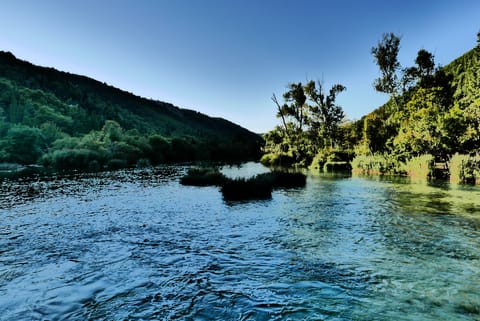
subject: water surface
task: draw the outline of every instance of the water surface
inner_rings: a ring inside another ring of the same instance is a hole
[[[480,191],[479,187],[438,186],[353,177],[309,176],[306,188],[274,191],[271,201],[225,203],[216,187],[185,187],[177,182],[188,167],[168,166],[153,169],[0,182],[0,320],[480,320]],[[223,170],[235,177],[234,167]]]

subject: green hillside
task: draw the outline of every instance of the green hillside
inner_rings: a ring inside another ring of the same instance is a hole
[[[16,59],[14,55],[8,52],[0,52],[0,162],[27,164],[40,163],[49,166],[64,168],[85,168],[119,167],[135,165],[140,160],[144,163],[156,163],[201,160],[238,160],[258,157],[262,141],[259,136],[224,119],[212,118],[198,112],[176,107],[171,104],[142,98],[87,77],[58,71],[52,68],[39,67],[27,62]]]

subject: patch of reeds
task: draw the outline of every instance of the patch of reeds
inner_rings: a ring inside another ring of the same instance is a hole
[[[459,183],[480,184],[480,155],[471,156],[469,155],[462,155],[457,153],[452,156],[449,162],[450,175],[450,179],[452,182]]]
[[[193,168],[186,172],[188,173],[179,180],[182,185],[195,186],[222,186],[227,179],[218,169],[212,168]]]
[[[289,172],[276,170],[270,173],[265,174],[270,176],[272,181],[272,186],[275,188],[291,188],[304,187],[306,184],[306,175],[300,172]]]
[[[434,156],[429,154],[417,156],[411,158],[405,163],[404,168],[408,176],[414,179],[421,179],[421,180],[434,178],[435,160]]]
[[[359,155],[354,158],[351,163],[352,168],[352,172],[356,174],[371,175],[398,175],[405,174],[403,164],[391,157],[384,155],[378,154],[373,155]]]
[[[267,199],[271,198],[273,187],[271,175],[268,173],[266,174],[261,174],[247,179],[243,178],[231,179],[227,179],[223,184],[221,188],[221,192],[225,200],[235,201],[240,200],[263,199]]]
[[[306,184],[306,177],[303,173],[297,172],[274,171],[268,173],[260,174],[250,178],[237,178],[233,179],[225,177],[218,169],[206,168],[191,168],[187,174],[180,179],[181,185],[200,186],[217,186],[221,187],[221,192],[225,200],[234,201],[241,200],[264,199],[270,199],[273,188],[289,188],[304,187]]]

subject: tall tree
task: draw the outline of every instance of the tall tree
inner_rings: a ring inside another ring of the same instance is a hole
[[[336,98],[338,94],[346,90],[345,86],[339,84],[333,85],[327,96],[325,93],[322,84],[318,81],[318,89],[314,81],[310,81],[305,86],[305,91],[308,97],[315,105],[310,106],[310,115],[308,120],[312,130],[317,130],[319,135],[323,140],[323,145],[333,147],[335,146],[338,134],[338,127],[345,117],[343,110],[340,106],[335,103]]]
[[[306,97],[302,83],[292,83],[288,85],[288,90],[283,95],[285,103],[282,105],[280,105],[274,93],[272,99],[276,105],[278,110],[277,117],[282,118],[282,122],[287,136],[294,134],[288,131],[297,131],[301,132],[303,128],[306,121],[307,114],[306,113],[307,108],[306,103],[307,97]]]
[[[398,60],[398,54],[400,47],[400,38],[393,33],[384,33],[381,40],[376,47],[372,47],[371,51],[376,63],[380,69],[381,77],[377,78],[374,83],[374,86],[377,91],[390,94],[393,101],[398,110],[397,95],[400,84],[400,80],[398,76],[398,71],[400,68],[400,64]]]

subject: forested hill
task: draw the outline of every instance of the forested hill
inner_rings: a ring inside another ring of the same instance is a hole
[[[198,112],[180,108],[168,103],[146,99],[113,87],[90,78],[35,65],[18,59],[12,53],[0,51],[0,162],[8,162],[24,164],[39,163],[50,166],[74,168],[82,167],[123,166],[133,165],[140,160],[153,163],[199,160],[238,160],[258,156],[262,141],[259,136],[227,120],[209,117]]]

